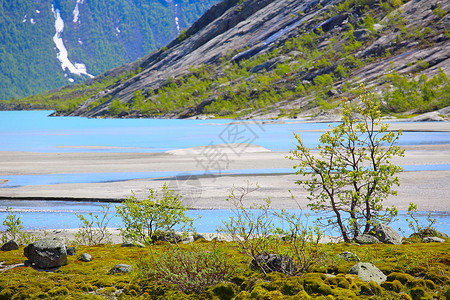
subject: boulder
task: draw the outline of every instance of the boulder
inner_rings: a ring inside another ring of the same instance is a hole
[[[62,266],[67,264],[67,257],[66,246],[64,240],[60,238],[44,238],[33,243],[24,248],[24,254],[32,264],[39,268],[44,268],[42,269],[57,267]]]
[[[390,227],[381,223],[373,228],[369,231],[369,235],[371,235],[377,238],[381,242],[387,244],[393,244],[398,245],[402,244],[402,238],[399,233]]]
[[[250,267],[254,269],[262,269],[265,273],[273,272],[277,272],[285,274],[293,274],[295,271],[295,266],[293,260],[289,256],[276,254],[271,254],[261,253],[256,256],[252,261]]]
[[[379,284],[383,283],[382,282],[386,281],[387,277],[384,273],[375,266],[373,264],[364,262],[359,262],[350,268],[348,272],[349,274],[353,274],[358,276],[362,281],[367,282],[373,281]]]
[[[66,250],[68,256],[74,256],[76,255],[76,251],[75,247],[68,247]]]
[[[423,240],[423,242],[427,243],[434,242],[441,243],[445,242],[445,240],[441,238],[435,237],[424,237]]]
[[[142,243],[138,242],[129,242],[127,241],[122,243],[121,247],[134,247],[143,248],[145,247]]]
[[[375,244],[380,242],[377,237],[367,234],[363,234],[361,235],[360,235],[355,238],[355,242],[359,244]]]
[[[92,260],[92,256],[91,255],[87,253],[83,253],[82,255],[81,253],[81,259],[79,259],[83,262],[90,262]]]
[[[17,242],[13,240],[11,240],[2,245],[1,250],[2,251],[10,251],[19,249],[19,246]]]
[[[110,271],[109,273],[111,274],[122,273],[127,273],[131,272],[132,268],[130,265],[122,264],[116,264]]]

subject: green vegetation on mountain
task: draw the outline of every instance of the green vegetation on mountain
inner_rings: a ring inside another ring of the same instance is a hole
[[[209,15],[217,14],[218,18],[211,21],[206,14],[200,23],[181,33],[172,43],[135,64],[133,71],[136,75],[127,80],[121,78],[115,84],[99,89],[100,93],[79,99],[76,93],[58,98],[62,102],[81,103],[88,100],[80,106],[61,104],[57,106],[45,105],[49,109],[55,109],[62,115],[68,114],[100,117],[169,117],[184,118],[202,114],[220,117],[235,117],[242,118],[268,115],[282,117],[295,117],[302,112],[317,114],[318,110],[331,110],[339,105],[338,100],[346,96],[351,102],[360,91],[359,86],[361,80],[378,95],[383,113],[414,114],[437,110],[450,105],[450,81],[445,64],[445,48],[450,38],[446,25],[448,17],[448,6],[435,5],[429,0],[422,5],[429,5],[433,9],[424,13],[424,24],[414,21],[414,10],[401,1],[346,0],[320,5],[312,3],[303,11],[293,11],[288,17],[297,28],[286,35],[276,33],[270,42],[259,41],[256,45],[249,42],[243,44],[248,46],[217,53],[208,63],[194,64],[184,69],[179,67],[179,59],[192,53],[195,58],[197,48],[212,40],[214,34],[221,34],[220,21],[227,24],[228,20],[220,19],[241,14],[247,19],[254,4],[252,0],[242,1],[227,1]],[[36,97],[3,103],[5,108],[18,107],[17,103],[33,103],[29,108],[43,108]],[[301,22],[307,16],[309,21]],[[258,27],[258,20],[252,20]]]
[[[180,28],[185,28],[197,19],[204,11],[219,0],[203,1],[176,1],[140,0],[86,1],[78,4],[70,0],[61,0],[54,3],[55,9],[59,9],[64,25],[63,39],[71,63],[84,63],[89,74],[98,75],[107,70],[135,60],[168,43],[179,34],[174,17],[177,17]],[[75,83],[82,83],[85,78],[63,71],[57,58],[57,52],[53,39],[55,32],[55,18],[53,14],[51,1],[10,1],[0,0],[0,100],[22,97],[43,92],[69,84],[68,78],[73,78]],[[75,23],[74,11],[77,4],[79,13],[78,18]]]

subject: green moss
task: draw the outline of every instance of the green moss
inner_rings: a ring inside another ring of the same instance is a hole
[[[401,284],[405,285],[405,284],[414,280],[414,279],[411,275],[404,273],[393,272],[387,276],[387,280],[390,281],[398,280]]]
[[[6,289],[2,289],[2,291],[0,293],[0,300],[7,300],[11,299],[12,295],[14,294],[12,290],[8,288],[4,288]]]
[[[237,292],[238,294],[239,289],[235,284],[228,282],[226,283],[221,283],[212,288],[212,291],[216,297],[217,296],[220,300],[226,300],[231,299],[236,296]]]
[[[423,287],[415,287],[410,290],[411,299],[412,298],[413,300],[426,299],[434,299],[428,295],[427,294]]]
[[[53,289],[49,291],[48,290],[48,294],[53,297],[54,296],[68,295],[69,294],[69,290],[65,287],[57,287]]]
[[[381,288],[382,287],[387,290],[396,292],[397,293],[401,292],[403,289],[404,288],[400,281],[396,280],[392,281],[386,281],[381,284]]]
[[[306,277],[308,278],[304,278],[304,282],[303,285],[306,292],[311,295],[311,294],[328,295],[332,294],[332,290],[330,286],[326,285],[320,278]]]
[[[374,296],[381,296],[382,294],[382,287],[373,281],[368,282],[370,283],[363,283],[359,284],[360,288],[360,293],[361,295]]]

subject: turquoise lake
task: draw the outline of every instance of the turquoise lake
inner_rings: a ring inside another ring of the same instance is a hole
[[[256,144],[273,151],[288,151],[294,148],[293,132],[298,132],[306,145],[310,147],[316,146],[322,130],[328,129],[328,123],[301,123],[297,121],[273,122],[267,121],[262,124],[249,121],[236,122],[232,120],[178,120],[156,119],[91,119],[75,117],[47,117],[51,111],[0,111],[0,151],[53,152],[160,152],[176,149],[215,144],[238,143],[247,143]],[[75,228],[80,225],[73,212],[80,211],[84,213],[98,210],[98,203],[80,203],[45,201],[8,202],[0,199],[0,210],[9,207],[29,211],[19,213],[24,216],[26,228]],[[7,184],[1,185],[0,190],[11,187],[27,185],[109,181],[168,176],[175,176],[176,174],[160,174],[132,172],[127,173],[62,174],[54,175],[19,176],[3,176],[0,172],[0,178],[9,180]],[[450,144],[450,134],[446,132],[405,132],[399,141],[399,145],[445,144]],[[200,213],[203,217],[197,225],[199,231],[213,232],[222,218],[230,217],[231,211],[212,210],[210,211],[189,211],[194,215]],[[450,212],[437,212],[438,228],[450,235]],[[262,169],[260,170],[231,170],[237,174],[289,173],[291,169]],[[420,166],[403,166],[406,171],[429,170],[450,170],[450,164]],[[407,230],[407,225],[401,221],[398,225]],[[0,220],[4,220],[5,212],[0,212]],[[400,212],[403,220],[405,212]]]

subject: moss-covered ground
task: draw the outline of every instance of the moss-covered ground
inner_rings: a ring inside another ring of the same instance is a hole
[[[68,264],[52,272],[48,272],[24,266],[23,246],[17,250],[6,252],[0,251],[0,262],[4,262],[0,269],[0,299],[307,299],[311,298],[332,299],[450,299],[450,239],[443,243],[411,243],[407,241],[401,245],[388,245],[384,244],[366,245],[340,243],[336,244],[324,244],[320,246],[325,254],[324,260],[312,266],[308,273],[289,276],[278,273],[265,274],[249,268],[250,259],[237,252],[232,243],[200,240],[192,244],[180,246],[187,251],[194,249],[220,250],[221,255],[232,265],[234,272],[227,280],[196,293],[186,293],[179,290],[176,285],[165,285],[156,278],[149,278],[142,275],[140,262],[151,256],[155,257],[173,248],[170,244],[162,243],[141,248],[130,248],[119,245],[83,246],[76,246],[77,256],[68,256]],[[353,252],[364,262],[371,262],[387,275],[387,280],[380,285],[373,282],[366,283],[346,272],[356,263],[346,261],[335,256],[345,251]],[[131,273],[109,275],[110,268],[119,263],[129,264],[134,268]],[[79,257],[84,252],[92,255],[92,262],[82,262]],[[20,264],[7,270],[4,266]]]

